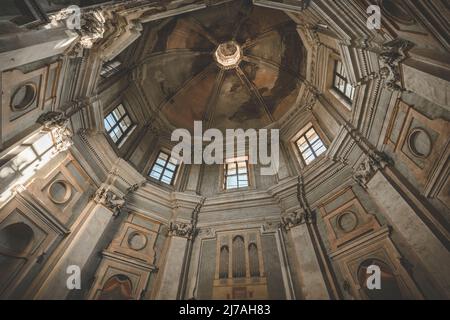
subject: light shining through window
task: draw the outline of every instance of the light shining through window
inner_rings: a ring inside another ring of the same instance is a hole
[[[317,158],[327,150],[323,142],[313,127],[312,127],[306,131],[306,133],[301,136],[296,142],[297,146],[306,165],[310,164],[311,162]]]
[[[179,166],[178,161],[164,152],[160,152],[149,174],[149,176],[153,178],[166,184],[171,185],[173,182]]]
[[[122,142],[124,138],[125,138],[132,128],[132,122],[128,114],[122,104],[119,104],[115,109],[106,116],[104,120],[104,124],[106,131],[113,141],[114,143],[118,144]]]
[[[334,88],[338,91],[345,97],[349,100],[353,102],[355,92],[355,88],[352,86],[348,80],[346,71],[344,66],[341,61],[336,61],[334,77]]]
[[[225,189],[233,189],[244,188],[249,186],[248,179],[248,161],[236,161],[230,162],[225,164],[224,170],[225,178],[224,176],[225,185]]]

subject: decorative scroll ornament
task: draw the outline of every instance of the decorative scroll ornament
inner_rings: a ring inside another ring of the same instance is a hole
[[[177,222],[171,222],[169,228],[169,235],[172,236],[183,237],[189,239],[193,236],[194,232],[194,227],[191,223]]]
[[[396,91],[404,91],[402,84],[400,70],[400,63],[407,57],[406,52],[411,48],[412,44],[405,40],[400,39],[396,39],[383,45],[383,51],[379,54],[380,68],[380,76],[385,80],[385,85],[388,89]]]
[[[93,200],[97,203],[102,205],[113,211],[114,215],[115,216],[116,216],[120,215],[121,211],[125,205],[126,201],[123,197],[117,196],[114,192],[110,190],[105,187],[100,187],[95,194],[93,198]]]
[[[61,112],[55,111],[51,111],[41,115],[37,120],[37,123],[43,125],[43,131],[51,131],[54,142],[55,148],[57,152],[61,152],[67,150],[72,144],[72,133],[69,127],[69,119]]]

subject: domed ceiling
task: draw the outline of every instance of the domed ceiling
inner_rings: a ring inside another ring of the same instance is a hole
[[[149,43],[140,64],[144,76],[141,83],[141,88],[154,109],[175,127],[192,129],[195,120],[204,120],[204,127],[224,129],[229,128],[262,128],[281,118],[295,102],[305,73],[306,52],[296,29],[295,23],[282,11],[253,6],[250,1],[233,1],[220,6],[209,8],[189,14],[166,19],[148,25],[145,37]]]

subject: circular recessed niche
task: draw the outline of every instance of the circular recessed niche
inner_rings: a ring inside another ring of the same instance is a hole
[[[427,158],[431,154],[432,148],[432,142],[430,137],[428,133],[423,129],[419,128],[414,128],[409,134],[407,140],[408,147],[412,154],[417,157],[422,158]]]
[[[12,96],[11,101],[11,108],[15,111],[21,111],[25,110],[32,105],[35,100],[37,95],[37,91],[36,86],[34,83],[28,83],[23,85],[16,89],[16,90]]]
[[[147,238],[144,234],[137,232],[133,232],[129,235],[128,240],[128,244],[130,248],[137,251],[141,250],[145,248],[147,244]]]
[[[63,204],[67,202],[70,198],[72,194],[72,188],[66,181],[60,180],[55,180],[49,187],[48,191],[50,199],[54,202],[58,204]]]
[[[351,212],[352,211],[347,211],[338,216],[337,221],[337,225],[339,229],[346,233],[353,231],[357,226],[358,224],[358,219],[355,213]]]
[[[240,62],[242,58],[242,50],[240,46],[234,41],[231,41],[220,44],[214,53],[214,57],[220,67],[227,69],[237,67]]]

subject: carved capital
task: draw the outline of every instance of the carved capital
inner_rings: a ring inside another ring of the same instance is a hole
[[[84,13],[81,18],[82,22],[81,29],[79,30],[80,38],[79,43],[82,48],[91,49],[95,42],[96,42],[100,39],[102,39],[105,32],[105,18],[103,14],[100,10],[89,11]]]
[[[64,22],[71,22],[71,26],[67,25],[69,30],[68,31],[79,37],[70,48],[68,54],[71,55],[77,55],[84,49],[91,49],[96,42],[103,38],[106,28],[105,24],[106,20],[104,14],[101,9],[85,10],[82,11],[73,6],[61,10],[50,17],[51,25],[56,26],[60,25]]]
[[[184,238],[191,239],[194,234],[194,227],[191,223],[177,222],[171,222],[169,226],[169,235],[172,236],[182,237]]]
[[[385,154],[378,152],[371,151],[368,155],[364,156],[364,159],[360,163],[354,170],[353,176],[354,180],[360,184],[363,188],[367,188],[367,184],[377,171],[385,168],[390,162],[389,158]]]
[[[407,56],[407,51],[412,47],[412,43],[408,41],[400,39],[397,39],[384,44],[381,53],[379,54],[380,68],[380,76],[384,79],[386,87],[391,90],[400,91],[404,91],[400,71],[400,64]]]
[[[301,210],[297,210],[297,211],[287,214],[283,215],[281,218],[281,223],[285,230],[289,230],[290,229],[306,222],[305,217],[305,212]]]
[[[263,224],[261,228],[263,233],[272,233],[277,231],[282,225],[282,223],[278,222],[274,221],[276,222],[267,222]]]
[[[72,133],[69,127],[69,119],[61,112],[55,111],[51,111],[41,115],[37,120],[37,123],[43,125],[43,130],[51,132],[54,140],[55,148],[58,152],[64,151],[68,149],[72,144]]]
[[[113,211],[114,215],[117,216],[120,214],[122,209],[125,205],[126,201],[124,198],[117,195],[112,191],[107,188],[102,186],[98,189],[96,193],[94,194],[93,199],[96,203],[100,204]]]

